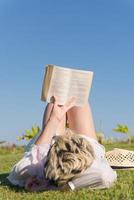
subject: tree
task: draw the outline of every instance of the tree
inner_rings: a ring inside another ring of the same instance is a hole
[[[39,126],[31,126],[33,127],[29,130],[26,130],[24,134],[18,137],[17,140],[29,140],[33,138],[38,132],[39,134],[40,128]]]
[[[96,132],[97,138],[99,143],[102,144],[103,144],[105,140],[105,136],[104,136],[103,132]]]
[[[100,120],[99,129],[99,131],[96,131],[97,138],[99,143],[102,144],[103,144],[105,140],[105,136],[102,129],[103,129],[102,126],[102,120]]]
[[[112,130],[115,132],[122,133],[127,135],[128,139],[128,142],[131,143],[131,141],[132,135],[130,130],[127,125],[119,124],[117,124],[117,127]]]

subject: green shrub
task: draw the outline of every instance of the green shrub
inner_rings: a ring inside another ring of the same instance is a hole
[[[34,126],[36,125],[32,126],[32,128],[28,130],[25,131],[25,133],[18,137],[17,140],[29,140],[33,138],[38,132],[39,134],[40,128],[39,126]]]

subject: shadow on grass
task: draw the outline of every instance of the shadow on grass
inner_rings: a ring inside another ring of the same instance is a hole
[[[0,186],[4,187],[5,186],[9,187],[10,189],[16,191],[14,192],[19,192],[24,190],[24,189],[17,186],[10,185],[12,184],[8,181],[7,176],[10,174],[8,173],[2,173],[4,174],[0,174]]]
[[[15,192],[19,192],[26,191],[24,192],[29,193],[29,191],[27,191],[22,187],[12,185],[8,180],[7,177],[9,174],[10,173],[2,173],[4,174],[0,174],[0,187],[8,187],[9,189],[14,191]],[[40,192],[39,193],[44,191],[48,192],[46,191],[59,191],[59,188],[52,183],[51,187],[50,185],[49,188],[43,189],[45,190],[38,191],[36,192]],[[64,187],[60,188],[60,190],[61,192],[68,191],[67,187],[66,189],[66,184]]]
[[[6,173],[2,173],[4,174],[0,174],[0,185],[5,186],[10,185],[9,181],[5,178],[10,174]]]

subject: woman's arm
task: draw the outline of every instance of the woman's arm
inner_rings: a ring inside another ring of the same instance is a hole
[[[49,120],[53,107],[53,103],[49,102],[51,103],[48,103],[45,109],[42,122],[42,130],[44,130],[44,128]],[[61,122],[60,123],[57,128],[56,133],[56,135],[61,135],[65,134],[66,122],[66,113],[62,118]]]
[[[50,116],[50,117],[47,121],[46,125],[45,125],[41,134],[37,140],[35,144],[38,145],[45,143],[49,144],[50,143],[52,138],[56,133],[56,131],[60,124],[62,120],[65,115],[66,112],[75,105],[75,102],[76,98],[74,97],[70,97],[64,105],[62,106],[58,104],[58,97],[56,96],[54,96],[54,101],[55,99],[53,106]]]
[[[35,143],[37,145],[39,145],[45,143],[50,144],[52,138],[55,134],[60,122],[60,121],[54,116],[50,118],[42,132],[40,136]]]

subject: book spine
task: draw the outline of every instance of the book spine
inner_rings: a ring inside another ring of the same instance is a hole
[[[50,83],[53,70],[53,66],[52,65],[48,65],[47,67],[46,65],[46,69],[44,78],[42,87],[41,100],[43,101],[47,101],[47,99]]]

